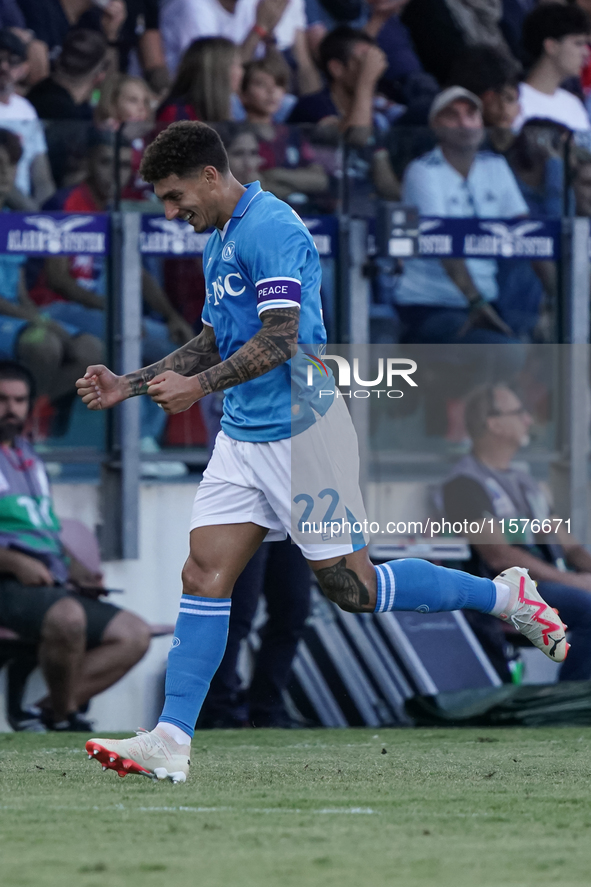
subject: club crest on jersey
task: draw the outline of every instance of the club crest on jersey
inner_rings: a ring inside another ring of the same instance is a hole
[[[229,241],[224,247],[222,251],[222,256],[223,260],[227,261],[231,260],[235,253],[235,241]]]

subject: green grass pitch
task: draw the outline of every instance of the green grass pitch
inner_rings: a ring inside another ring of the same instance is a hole
[[[0,734],[0,883],[5,887],[141,887],[366,887],[483,887],[591,884],[591,733],[584,729],[350,730],[200,732],[193,743],[191,780],[183,786],[105,772],[84,753],[85,734],[50,735]]]

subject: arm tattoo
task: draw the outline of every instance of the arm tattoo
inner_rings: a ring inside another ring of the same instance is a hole
[[[346,566],[346,558],[344,557],[337,563],[332,566],[315,571],[320,586],[325,595],[342,609],[351,612],[373,611],[370,601],[370,596],[368,588],[359,578],[355,572]]]
[[[183,376],[192,376],[219,363],[220,359],[212,327],[204,325],[203,330],[193,339],[157,363],[126,375],[130,388],[130,396],[135,396],[147,393],[147,383],[166,370],[171,370]]]
[[[248,381],[264,374],[287,361],[292,355],[292,346],[296,346],[299,320],[299,308],[285,308],[281,309],[269,309],[261,314],[262,327],[257,333],[229,358],[199,373],[199,381],[205,394],[224,389]]]

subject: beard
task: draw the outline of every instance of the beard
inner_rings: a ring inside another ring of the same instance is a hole
[[[12,443],[16,437],[22,434],[25,425],[25,421],[13,416],[8,416],[0,419],[0,440],[3,442]]]

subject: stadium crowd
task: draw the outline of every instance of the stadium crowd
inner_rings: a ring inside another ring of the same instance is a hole
[[[329,0],[73,0],[4,0],[0,5],[0,122],[5,173],[4,210],[59,209],[97,213],[114,208],[155,212],[154,196],[138,174],[143,149],[161,128],[177,120],[202,120],[219,127],[240,181],[255,179],[304,214],[334,213],[341,208],[344,190],[350,213],[373,217],[376,197],[414,205],[426,217],[555,218],[566,212],[586,213],[585,182],[591,163],[591,71],[587,1],[563,3],[528,0],[352,0],[336,3]],[[413,342],[501,343],[551,340],[555,333],[547,319],[557,290],[554,269],[550,262],[417,258],[373,278],[373,300],[388,317],[386,339]],[[89,258],[34,260],[1,256],[2,356],[26,361],[54,413],[61,396],[55,373],[75,377],[76,340],[95,338],[87,347],[101,351],[105,264]],[[198,325],[204,293],[197,259],[145,263],[145,350],[187,340]],[[145,416],[142,432],[147,450],[156,447],[163,431],[154,417]]]

